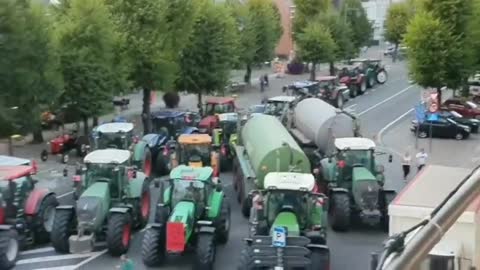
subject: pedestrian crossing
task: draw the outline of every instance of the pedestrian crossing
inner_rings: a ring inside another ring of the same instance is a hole
[[[91,252],[79,254],[62,254],[55,251],[53,247],[45,247],[24,251],[19,254],[16,266],[12,269],[17,270],[73,270],[78,269],[83,265],[96,258],[106,253],[105,242],[97,243]]]

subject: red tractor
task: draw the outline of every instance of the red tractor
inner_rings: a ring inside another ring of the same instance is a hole
[[[53,225],[53,219],[58,202],[55,194],[47,189],[39,188],[35,188],[36,181],[31,176],[37,172],[35,164],[31,165],[11,166],[0,166],[0,269],[9,269],[14,267],[18,256],[20,249],[37,244],[48,242]]]
[[[41,160],[46,162],[49,154],[54,155],[61,155],[61,163],[67,163],[69,159],[69,154],[71,150],[75,150],[78,157],[83,157],[87,154],[89,147],[89,140],[87,136],[77,136],[77,131],[72,131],[71,133],[63,134],[56,137],[48,142],[47,141],[47,145],[50,149],[46,149],[42,150],[41,155]]]
[[[354,65],[346,65],[342,66],[336,67],[336,73],[339,78],[340,83],[345,84],[350,90],[349,96],[353,98],[360,94],[360,95],[364,93],[367,89],[367,83],[365,75],[361,73],[358,66]]]
[[[235,97],[211,97],[206,100],[205,108],[203,108],[203,112],[202,116],[203,118],[199,124],[199,132],[204,133],[212,134],[213,129],[217,128],[219,124],[219,120],[216,115],[224,113],[231,113],[236,111]]]

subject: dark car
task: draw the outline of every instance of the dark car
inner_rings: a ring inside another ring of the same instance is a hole
[[[480,124],[480,120],[476,119],[471,119],[463,117],[461,114],[455,111],[442,111],[439,113],[441,117],[445,118],[449,118],[463,125],[469,126],[471,128],[471,132],[474,133],[478,133]]]
[[[442,106],[442,110],[443,109],[450,111],[455,111],[461,114],[465,117],[470,118],[476,118],[480,119],[480,108],[474,103],[470,101],[465,101],[458,99],[453,98],[447,100],[443,102]]]
[[[449,118],[440,118],[435,121],[431,121],[427,120],[419,124],[417,120],[413,120],[412,123],[411,131],[415,133],[418,137],[422,138],[426,138],[430,137],[430,130],[432,137],[443,138],[454,138],[460,140],[468,138],[470,135],[471,130],[470,127],[461,124]]]

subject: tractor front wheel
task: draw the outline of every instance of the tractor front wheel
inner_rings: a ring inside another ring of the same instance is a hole
[[[50,235],[52,231],[55,217],[55,209],[58,204],[56,197],[52,195],[48,195],[50,196],[45,197],[41,203],[39,209],[37,213],[34,217],[34,227],[35,239],[36,243],[45,243],[49,241]]]
[[[257,269],[255,266],[255,260],[254,260],[252,248],[250,246],[246,246],[241,252],[240,260],[239,264],[237,268],[239,270],[252,270]]]
[[[331,199],[330,218],[331,226],[334,231],[347,231],[350,226],[351,212],[349,195],[346,193],[333,193]]]
[[[145,232],[142,243],[142,260],[146,266],[152,267],[160,265],[164,262],[166,255],[166,236],[165,227],[163,226],[160,228],[156,228],[154,227],[148,228]]]
[[[231,212],[230,205],[226,199],[225,197],[224,197],[221,208],[221,212],[219,217],[218,218],[216,232],[217,242],[221,244],[224,244],[228,242],[229,236],[231,217]]]
[[[73,225],[73,212],[66,210],[58,210],[55,212],[52,230],[50,237],[52,245],[57,252],[64,253],[69,253],[69,237],[70,237]]]
[[[10,269],[14,267],[19,253],[19,246],[18,235],[15,230],[2,230],[0,233],[0,269]]]
[[[106,236],[107,247],[110,254],[114,256],[119,256],[127,252],[129,248],[131,237],[132,227],[132,223],[131,218],[129,213],[112,213],[108,221],[108,224]]]
[[[328,250],[317,249],[313,249],[310,256],[311,262],[310,268],[306,268],[308,269],[315,270],[326,270],[330,269],[330,258]]]
[[[142,163],[143,168],[142,169],[144,173],[147,177],[150,177],[152,173],[152,157],[150,149],[147,147],[146,146]]]
[[[139,200],[138,219],[138,227],[143,228],[148,223],[149,219],[150,212],[151,206],[151,196],[149,187],[149,183],[146,181],[143,183],[141,196]]]
[[[196,248],[196,253],[194,265],[193,270],[212,270],[214,266],[215,257],[216,253],[215,238],[213,234],[207,233],[200,233],[198,236]]]

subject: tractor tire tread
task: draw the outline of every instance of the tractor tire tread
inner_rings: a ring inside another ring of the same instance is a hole
[[[215,238],[213,234],[207,233],[200,233],[197,239],[195,260],[193,270],[212,270],[214,266],[215,257],[216,253]]]
[[[253,256],[252,248],[250,246],[246,246],[241,252],[239,262],[239,266],[238,264],[237,270],[252,270],[256,269],[254,261]]]
[[[38,211],[36,215],[34,216],[33,223],[34,228],[33,229],[35,237],[34,238],[36,243],[39,244],[45,243],[49,241],[50,239],[50,233],[52,232],[48,232],[44,226],[43,213],[46,209],[50,206],[54,208],[59,205],[58,201],[54,195],[47,195],[41,203]]]
[[[57,252],[64,253],[69,253],[69,239],[71,231],[73,220],[73,213],[69,211],[61,210],[63,211],[56,211],[53,224],[52,231],[50,235],[50,239],[54,248]]]
[[[4,270],[10,269],[14,267],[19,254],[17,249],[17,254],[14,259],[15,260],[9,260],[6,255],[8,250],[9,241],[13,238],[17,240],[17,247],[19,247],[18,238],[18,233],[14,230],[3,230],[5,231],[0,231],[0,269],[6,269]]]
[[[322,250],[318,250],[314,249],[315,250],[311,250],[310,258],[311,260],[311,264],[309,269],[314,270],[326,270],[330,269],[330,257],[328,252],[322,252]]]
[[[332,206],[331,213],[332,211],[331,226],[334,231],[347,231],[350,226],[351,216],[350,199],[348,194],[344,193],[337,193],[332,195]]]
[[[124,226],[127,224],[131,224],[131,220],[130,213],[113,213],[108,220],[108,224],[106,236],[107,248],[109,253],[114,256],[120,256],[128,251],[129,246],[124,246],[122,241],[123,235]]]
[[[226,244],[228,241],[231,222],[231,210],[229,202],[227,201],[225,197],[224,198],[222,202],[220,216],[219,214],[216,232],[217,236],[217,242],[220,244]],[[226,226],[228,221],[228,227]]]
[[[161,265],[164,261],[166,256],[165,251],[165,246],[166,242],[164,228],[163,226],[161,229],[155,228],[150,228],[146,230],[142,242],[142,259],[145,265],[151,267]]]
[[[150,186],[148,181],[144,181],[142,188],[141,195],[139,199],[138,208],[138,217],[137,228],[144,228],[147,224],[149,220],[151,209],[151,199]],[[146,218],[146,219],[143,218],[142,213],[142,200],[143,194],[148,191],[150,199],[150,204],[149,213]]]

